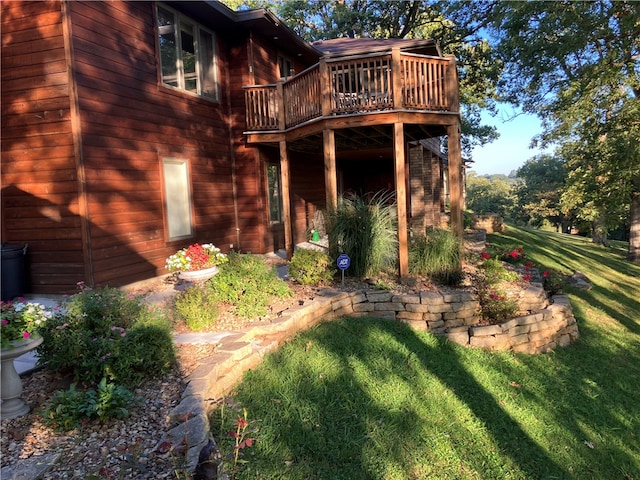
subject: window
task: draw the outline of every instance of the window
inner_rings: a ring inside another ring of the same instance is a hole
[[[214,34],[200,25],[181,15],[177,12],[165,6],[157,5],[158,31],[162,84],[214,100],[218,99],[217,73]]]
[[[280,166],[276,163],[267,165],[268,192],[269,214],[270,222],[275,223],[280,223],[282,220],[282,200],[280,180]]]
[[[278,57],[279,77],[286,79],[294,75],[294,70],[293,63],[290,59],[280,55]]]
[[[166,223],[169,240],[174,240],[191,236],[193,232],[191,220],[191,200],[189,184],[188,165],[187,159],[163,158],[163,169],[165,196],[165,205]]]

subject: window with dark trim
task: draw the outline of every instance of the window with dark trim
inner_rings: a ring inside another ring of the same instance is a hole
[[[279,164],[273,163],[269,163],[267,166],[268,194],[269,212],[269,218],[271,223],[278,223],[282,222],[282,199],[280,177],[280,168]]]
[[[165,5],[157,4],[158,37],[161,71],[161,77],[163,85],[171,87],[213,100],[218,100],[217,64],[215,35],[203,26]]]

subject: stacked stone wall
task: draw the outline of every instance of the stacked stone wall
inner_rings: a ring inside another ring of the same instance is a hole
[[[327,318],[335,318],[343,316],[364,317],[375,317],[401,321],[420,331],[426,331],[445,336],[450,340],[463,345],[494,350],[511,350],[519,352],[536,353],[548,352],[559,346],[566,346],[578,337],[578,329],[567,295],[557,295],[549,302],[541,286],[533,284],[523,292],[519,301],[520,311],[527,313],[499,324],[484,325],[481,315],[480,305],[475,295],[468,293],[442,294],[433,292],[399,295],[388,292],[368,291],[343,294],[332,301],[331,311],[327,311]]]

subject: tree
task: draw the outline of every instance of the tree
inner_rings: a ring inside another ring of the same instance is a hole
[[[513,195],[512,187],[503,180],[492,180],[486,176],[479,177],[471,170],[467,176],[467,208],[478,214],[496,214],[506,219],[510,219],[515,206],[515,198]]]
[[[492,11],[492,32],[496,35],[498,51],[507,68],[500,84],[500,91],[513,103],[521,105],[524,111],[538,114],[542,119],[544,134],[537,140],[542,143],[556,143],[568,167],[567,188],[562,197],[565,207],[575,207],[578,217],[592,221],[595,242],[606,242],[607,230],[628,211],[631,227],[628,259],[640,263],[640,149],[637,141],[640,136],[640,2],[600,0],[585,2],[565,1],[555,2],[499,2]]]
[[[563,161],[550,155],[540,155],[530,159],[516,171],[516,175],[520,182],[515,190],[518,205],[517,214],[518,219],[535,227],[541,227],[546,220],[557,228],[563,224],[564,216],[561,209],[560,200],[566,177],[566,173]]]

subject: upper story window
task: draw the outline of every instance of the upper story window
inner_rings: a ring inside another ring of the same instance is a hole
[[[294,71],[293,62],[288,58],[282,55],[278,55],[278,62],[279,72],[280,78],[286,79],[294,75]]]
[[[218,90],[215,37],[213,33],[197,23],[164,5],[157,5],[157,14],[162,84],[214,100],[218,100]]]

